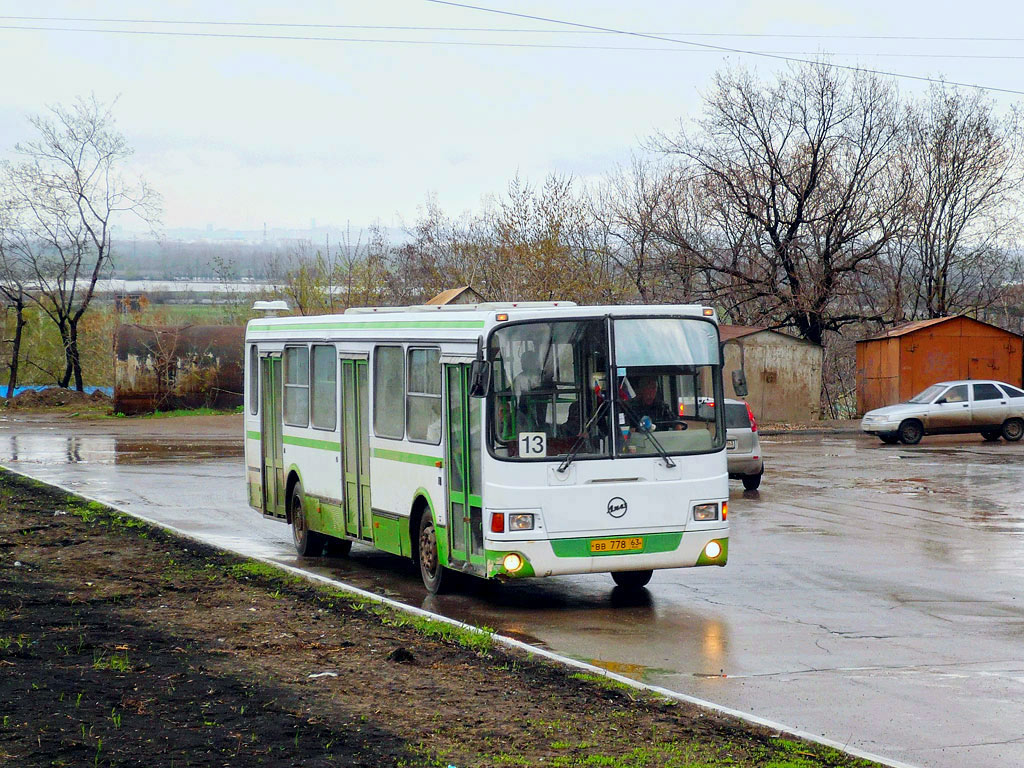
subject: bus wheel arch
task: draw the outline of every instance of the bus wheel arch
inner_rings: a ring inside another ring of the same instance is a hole
[[[301,480],[296,470],[294,469],[289,471],[286,481],[285,499],[286,521],[290,526],[292,522],[292,508],[291,501],[296,484],[301,486]]]
[[[411,510],[409,520],[409,537],[411,552],[411,556],[414,562],[419,566],[419,551],[418,540],[421,520],[424,515],[433,518],[432,508],[428,500],[424,495],[420,494],[414,500]]]

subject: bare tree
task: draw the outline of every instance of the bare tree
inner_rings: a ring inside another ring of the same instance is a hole
[[[12,338],[3,340],[11,345],[8,381],[6,396],[9,399],[13,397],[18,380],[22,341],[24,328],[27,322],[25,311],[28,300],[26,293],[26,271],[22,262],[18,257],[17,234],[13,229],[13,206],[4,188],[0,187],[0,294],[6,302],[5,311],[13,308],[15,324]]]
[[[696,132],[661,139],[658,146],[680,161],[680,173],[688,199],[678,203],[676,219],[666,236],[706,272],[704,292],[708,300],[730,299],[736,308],[748,307],[773,327],[793,327],[804,338],[821,344],[826,332],[862,319],[851,278],[876,259],[897,232],[906,186],[899,172],[900,125],[895,87],[865,72],[846,75],[824,64],[794,68],[768,85],[741,70],[717,74]]]
[[[48,114],[28,118],[38,137],[14,147],[22,161],[5,165],[3,170],[15,200],[22,250],[20,255],[34,285],[29,295],[56,325],[64,347],[65,367],[58,384],[68,387],[73,377],[76,389],[84,388],[78,340],[79,322],[92,301],[97,280],[111,267],[112,224],[123,214],[134,214],[149,224],[155,223],[159,210],[159,197],[144,181],[128,182],[120,175],[123,165],[133,153],[124,136],[116,130],[111,109],[94,98],[77,100],[71,107],[53,106]]]
[[[619,167],[609,174],[604,184],[597,189],[592,198],[590,213],[596,226],[607,234],[608,255],[620,271],[628,277],[642,303],[675,300],[689,293],[691,275],[680,274],[688,263],[685,258],[671,258],[677,250],[664,239],[664,232],[668,229],[674,180],[669,169],[661,167],[653,159],[634,155],[628,168]]]
[[[493,255],[493,260],[487,271],[487,295],[500,300],[570,300],[579,303],[614,302],[622,296],[621,275],[610,258],[605,242],[596,230],[591,212],[592,207],[570,177],[551,173],[538,188],[518,178],[510,182],[506,195],[487,208],[482,215],[484,240],[483,250]]]
[[[893,260],[893,271],[900,282],[906,319],[941,317],[955,312],[976,311],[997,303],[1015,264],[1013,255],[1019,241],[1024,170],[1024,139],[1019,108],[1012,108],[1004,119],[996,116],[992,100],[981,92],[966,93],[952,86],[934,85],[924,101],[910,105],[906,111],[907,138],[905,156],[912,185],[908,202],[906,231]]]
[[[383,229],[373,225],[366,233],[360,232],[355,235],[348,228],[339,244],[321,250],[314,250],[308,241],[299,242],[283,259],[275,259],[270,270],[271,280],[299,315],[337,313],[354,306],[380,305],[386,302],[390,291],[391,283],[387,265],[389,246]]]

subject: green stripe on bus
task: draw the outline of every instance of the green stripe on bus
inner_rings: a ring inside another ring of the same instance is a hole
[[[258,431],[248,430],[246,433],[246,437],[250,439],[254,439],[259,440],[261,439],[261,433]]]
[[[284,435],[283,440],[284,444],[310,448],[337,452],[341,450],[341,443],[339,442],[321,440],[294,436]]]
[[[427,466],[437,466],[441,459],[437,457],[378,448],[373,449],[373,456],[377,458],[405,463]]]
[[[368,321],[334,322],[291,323],[271,324],[255,324],[248,327],[253,331],[301,330],[384,329],[479,329],[485,326],[484,321]]]
[[[673,551],[679,547],[682,537],[682,532],[643,534],[644,546],[642,550],[625,551],[591,552],[590,547],[591,540],[615,538],[632,538],[640,534],[620,534],[568,539],[554,539],[550,541],[554,554],[558,557],[594,557],[614,555],[647,554]]]

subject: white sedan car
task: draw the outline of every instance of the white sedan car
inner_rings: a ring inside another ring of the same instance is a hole
[[[1019,441],[1024,435],[1024,390],[999,381],[968,380],[936,383],[906,402],[869,411],[864,415],[861,425],[864,432],[878,436],[883,442],[891,444],[899,441],[909,445],[919,443],[923,435],[958,433],[980,433],[985,440],[994,441],[1001,437],[1009,441]]]

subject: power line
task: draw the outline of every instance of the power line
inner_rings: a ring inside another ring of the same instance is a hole
[[[787,57],[823,55],[821,51],[774,51],[729,49],[716,46],[703,46],[685,41],[674,41],[680,44],[699,47],[683,49],[676,47],[620,46],[585,44],[568,44],[479,41],[346,37],[325,36],[177,31],[24,25],[0,25],[0,30],[42,31],[172,37],[235,39],[240,40],[271,40],[345,43],[419,45],[570,50],[624,51],[680,53],[716,53],[721,50],[798,61]],[[826,55],[836,56],[996,60],[1024,60],[1024,55],[866,52],[830,52]],[[863,68],[830,64],[840,68],[874,72]],[[938,82],[931,78],[920,78],[909,75],[893,75]],[[1024,93],[1016,91],[1006,91],[1012,93]],[[1005,90],[992,88],[988,90]],[[979,88],[984,86],[969,86]]]
[[[426,25],[371,25],[277,22],[227,21],[183,19],[152,19],[32,16],[0,16],[0,20],[13,21],[41,21],[75,23],[115,23],[194,26],[223,26],[269,28],[321,29],[342,29],[380,31],[422,31],[496,33],[565,34],[588,35],[627,34],[618,30],[592,29],[558,29],[432,26]],[[634,34],[670,37],[712,37],[853,40],[929,41],[950,42],[1023,42],[1024,37],[935,36],[915,35],[869,35],[782,33],[688,32],[642,31]]]
[[[727,52],[755,56],[808,65],[822,64],[832,68],[946,85],[952,85],[980,90],[1018,95],[1024,95],[1024,91],[952,81],[947,81],[926,76],[920,76],[805,59],[788,55],[754,51],[706,43],[681,40],[663,36],[617,29],[527,14],[444,0],[424,0],[429,3],[495,14],[616,34],[701,47]]]

